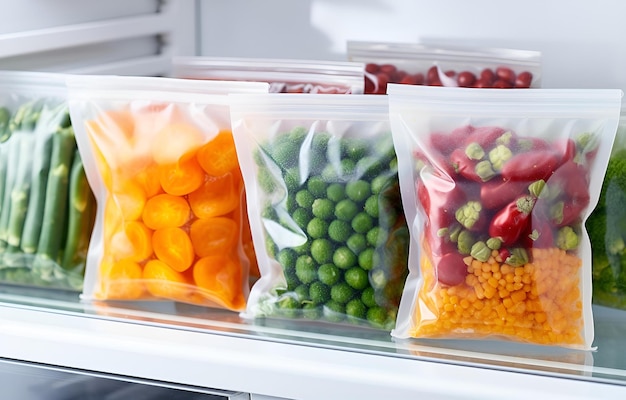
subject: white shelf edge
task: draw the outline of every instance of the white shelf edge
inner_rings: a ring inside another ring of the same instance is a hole
[[[102,64],[71,69],[64,71],[71,74],[105,74],[128,75],[166,76],[170,74],[171,66],[171,54],[168,52],[153,56],[141,57],[125,60]]]
[[[176,14],[172,11],[146,15],[85,23],[5,34],[0,35],[0,58],[54,50],[102,42],[118,40],[126,38],[159,34],[171,31]]]
[[[364,400],[422,395],[429,399],[463,399],[467,398],[500,399],[506,393],[507,400],[535,398],[571,399],[626,398],[626,386],[600,383],[582,379],[564,379],[539,375],[418,360],[414,359],[300,345],[210,332],[197,332],[75,315],[70,315],[0,305],[0,354],[6,358],[196,386],[302,400],[359,398]]]

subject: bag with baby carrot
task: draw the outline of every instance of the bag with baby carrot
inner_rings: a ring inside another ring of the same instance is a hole
[[[574,90],[540,89],[529,91],[505,91],[494,89],[435,88],[391,84],[388,89],[392,132],[397,153],[402,198],[412,238],[409,253],[409,272],[393,336],[399,338],[492,338],[589,350],[594,340],[591,305],[591,247],[584,223],[597,202],[619,118],[621,90]]]
[[[135,300],[164,299],[233,310],[243,310],[248,295],[250,268],[256,265],[246,213],[244,189],[231,131],[228,93],[264,93],[269,89],[266,83],[230,82],[202,82],[163,78],[107,76],[72,76],[67,79],[71,117],[75,125],[78,148],[83,157],[87,176],[99,205],[88,255],[83,298],[87,300]]]

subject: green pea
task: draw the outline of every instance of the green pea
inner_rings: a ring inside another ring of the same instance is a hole
[[[357,181],[348,182],[346,185],[346,196],[355,202],[360,203],[366,200],[371,194],[371,186],[369,182],[362,180],[355,180]]]
[[[324,198],[316,198],[312,204],[311,210],[313,215],[319,218],[324,219],[328,219],[332,217],[334,213],[335,205],[331,200]]]
[[[349,223],[345,221],[341,220],[333,220],[329,225],[328,230],[328,234],[331,239],[336,242],[341,243],[345,243],[353,232],[351,227]]]
[[[369,281],[368,274],[365,270],[359,267],[352,267],[346,271],[344,275],[344,279],[348,285],[355,289],[359,290],[363,290],[369,285]]]
[[[320,238],[327,236],[328,230],[328,226],[329,226],[328,222],[322,219],[316,217],[311,219],[307,225],[307,232],[310,237],[315,239]]]
[[[312,282],[317,279],[317,266],[315,262],[311,256],[306,255],[302,255],[297,258],[296,263],[296,267],[295,272],[297,277],[302,283],[307,284]]]
[[[315,199],[315,197],[307,190],[304,189],[299,191],[296,194],[296,202],[299,206],[304,208],[306,209],[310,209]]]
[[[334,213],[337,218],[341,220],[348,221],[352,220],[358,212],[358,208],[357,204],[353,201],[349,199],[344,199],[339,202],[335,205],[335,209]]]
[[[352,220],[351,225],[354,231],[358,233],[365,233],[370,230],[373,226],[373,221],[371,217],[365,212],[360,212],[356,214]]]
[[[333,255],[333,247],[332,243],[328,240],[324,238],[317,238],[311,243],[310,250],[311,255],[316,262],[320,264],[324,264],[332,261]]]
[[[333,262],[338,268],[346,270],[356,265],[357,261],[357,257],[347,246],[342,246],[335,250],[333,254]]]
[[[327,187],[326,192],[327,198],[336,203],[344,199],[345,197],[345,185],[338,183],[332,183]]]

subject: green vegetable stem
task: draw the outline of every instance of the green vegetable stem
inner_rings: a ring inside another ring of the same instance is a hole
[[[74,270],[78,267],[83,267],[86,256],[88,246],[95,215],[95,199],[87,180],[81,157],[78,151],[75,151],[70,177],[69,186],[69,209],[67,237],[65,241],[65,248],[63,252],[63,260],[61,264],[64,269],[69,270]]]
[[[49,174],[46,187],[42,229],[41,229],[35,261],[35,266],[46,270],[53,267],[58,262],[58,258],[65,235],[68,205],[68,195],[69,175],[73,160],[76,145],[74,137],[74,132],[72,127],[58,129],[53,135],[52,149]]]
[[[32,254],[36,252],[43,221],[43,215],[46,196],[46,189],[51,159],[53,136],[49,135],[43,140],[38,141],[35,147],[35,156],[32,174],[31,192],[20,245],[23,252],[27,254]]]
[[[8,108],[4,107],[0,107],[0,144],[6,141],[10,135],[9,126],[10,121],[11,117],[11,114]]]
[[[4,253],[8,245],[8,230],[11,206],[11,196],[17,177],[20,152],[21,136],[19,135],[12,135],[4,145],[6,148],[6,175],[2,203],[2,208],[0,211],[0,244]]]
[[[31,186],[31,173],[33,162],[33,151],[35,136],[31,133],[20,133],[14,137],[19,138],[19,157],[15,181],[10,194],[10,209],[7,230],[7,241],[8,245],[7,252],[18,252],[23,229],[28,206]]]

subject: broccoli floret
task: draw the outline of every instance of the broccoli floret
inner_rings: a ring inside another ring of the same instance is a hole
[[[594,300],[609,306],[620,307],[624,305],[615,299],[626,295],[626,206],[626,148],[613,154],[609,161],[603,183],[597,207],[591,214],[586,223],[586,227],[591,241],[593,270]]]
[[[619,188],[620,191],[614,190],[612,194],[617,196],[621,190],[622,196],[626,193],[626,149],[619,151],[612,155],[608,163],[602,187],[598,204],[602,206],[606,205],[611,206],[616,205],[623,209],[623,203],[621,204],[616,202],[620,198],[611,198],[610,201],[607,197],[609,187]]]

